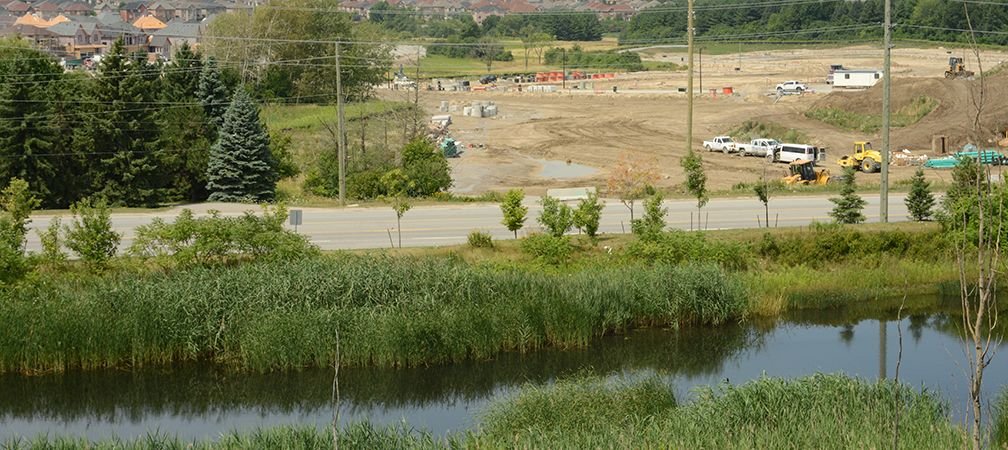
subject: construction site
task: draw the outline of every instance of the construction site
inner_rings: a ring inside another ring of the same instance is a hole
[[[455,191],[466,195],[521,187],[533,195],[555,187],[604,186],[610,168],[624,155],[655,163],[661,176],[660,187],[675,190],[685,180],[679,161],[686,152],[687,80],[686,71],[647,71],[573,80],[522,83],[504,79],[469,90],[436,90],[420,87],[419,102],[433,116],[450,116],[451,127],[445,131],[460,148],[459,157],[451,159]],[[701,141],[751,128],[784,130],[790,138],[825,150],[825,158],[815,164],[838,174],[842,169],[836,161],[850,153],[855,142],[872,142],[876,151],[882,147],[879,127],[838,125],[811,113],[824,111],[854,117],[879,119],[882,107],[882,82],[864,89],[842,89],[826,82],[831,67],[870,69],[881,68],[882,50],[866,46],[842,48],[755,51],[736,54],[706,55],[695,65],[693,150],[703,153],[709,189],[728,190],[739,184],[789,175],[788,165],[728,152],[705,152]],[[1003,151],[1008,142],[1008,71],[1000,72],[1008,58],[1008,52],[983,50],[978,58],[959,49],[898,47],[892,51],[892,111],[898,112],[922,102],[929,109],[891,128],[892,183],[910,178],[919,164],[957,152],[966,144]],[[640,52],[645,60],[680,64],[686,62],[682,48],[651,48]],[[792,79],[806,87],[783,96],[775,87]],[[948,170],[927,170],[928,179],[949,181],[951,176]],[[861,183],[878,183],[879,173],[864,173],[858,178]],[[946,72],[967,69],[977,75],[956,77]],[[952,54],[962,56],[961,67],[949,67]],[[774,136],[734,135],[735,140],[749,142],[749,138]],[[473,114],[474,108],[490,108],[493,114]]]

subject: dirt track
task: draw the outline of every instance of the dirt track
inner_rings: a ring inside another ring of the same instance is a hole
[[[485,92],[422,92],[421,101],[435,115],[442,99],[461,105],[471,101],[494,101],[501,111],[497,117],[478,119],[453,113],[452,135],[467,144],[485,144],[485,148],[469,149],[461,158],[453,160],[456,191],[468,193],[523,187],[535,194],[549,187],[603,185],[608,169],[622,153],[629,152],[655,159],[662,177],[661,186],[672,187],[683,182],[679,160],[685,153],[686,97],[675,90],[686,85],[684,72],[627,74],[568,93],[520,93],[504,89]],[[701,150],[701,141],[730,130],[747,119],[775,122],[806,133],[813,143],[830,149],[826,167],[838,172],[835,161],[856,140],[870,139],[880,144],[880,137],[839,129],[805,117],[803,113],[812,106],[831,106],[863,113],[881,113],[881,84],[867,91],[850,91],[825,94],[829,87],[821,83],[829,64],[838,63],[857,68],[880,67],[881,52],[863,46],[826,52],[813,50],[745,53],[742,57],[742,70],[737,73],[738,55],[704,56],[704,90],[694,103],[694,149]],[[929,150],[933,134],[947,134],[954,145],[962,145],[969,137],[970,86],[979,82],[941,79],[947,57],[944,49],[899,49],[894,52],[894,109],[921,94],[940,100],[939,108],[915,125],[892,131],[893,149]],[[761,158],[704,153],[710,187],[723,190],[741,182],[756,181],[765,169]],[[1008,123],[1008,78],[988,79],[987,105],[983,123],[1002,128]],[[542,176],[541,171],[545,161],[568,161],[599,169],[595,174],[571,179]],[[778,82],[789,79],[803,80],[820,92],[779,99],[765,94]],[[986,68],[1008,59],[1007,53],[985,53]],[[893,167],[893,181],[911,177],[913,168]],[[648,58],[678,62],[679,55],[655,54]],[[784,174],[784,164],[770,165],[770,175]],[[719,95],[724,86],[732,86],[736,95]],[[946,173],[931,173],[932,178],[949,178]],[[709,94],[710,87],[716,87],[718,95]],[[878,174],[861,176],[878,179]],[[619,93],[611,93],[614,84]]]

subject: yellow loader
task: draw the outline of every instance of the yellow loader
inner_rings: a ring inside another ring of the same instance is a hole
[[[836,163],[843,168],[852,167],[867,173],[879,172],[881,167],[882,157],[879,151],[873,150],[870,142],[855,142],[853,148],[854,151],[852,155],[843,155]]]
[[[830,176],[828,169],[815,170],[814,161],[806,160],[796,160],[790,163],[789,168],[791,175],[783,177],[782,180],[786,185],[824,185],[829,182]]]

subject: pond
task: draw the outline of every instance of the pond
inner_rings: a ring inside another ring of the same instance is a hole
[[[493,360],[415,369],[341,369],[342,421],[367,420],[380,424],[406,423],[439,435],[474,427],[487,403],[509,395],[526,383],[547,383],[559,376],[587,371],[612,376],[638,376],[657,373],[674,385],[680,399],[687,399],[693,386],[725,382],[740,383],[763,376],[794,377],[820,372],[841,372],[866,378],[893,377],[899,348],[896,322],[868,319],[845,323],[825,312],[767,322],[749,322],[725,327],[672,330],[642,330],[599,339],[588,348],[574,351],[545,350],[527,354],[505,354]],[[0,442],[11,437],[31,437],[40,434],[132,438],[156,431],[189,439],[212,439],[224,432],[288,424],[315,424],[323,428],[330,421],[331,369],[267,374],[238,374],[201,364],[152,370],[128,371],[92,371],[29,377],[17,375],[0,376]],[[943,314],[910,315],[899,323],[903,336],[900,381],[939,392],[950,403],[955,420],[961,418],[967,400],[963,349],[955,333],[956,319]],[[991,398],[1008,379],[1008,355],[997,355],[985,376],[986,394]]]

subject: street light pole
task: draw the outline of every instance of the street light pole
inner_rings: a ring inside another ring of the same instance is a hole
[[[693,151],[693,99],[694,95],[693,88],[694,62],[694,0],[688,0],[687,34],[688,48],[688,63],[687,110],[686,138],[687,154]]]

